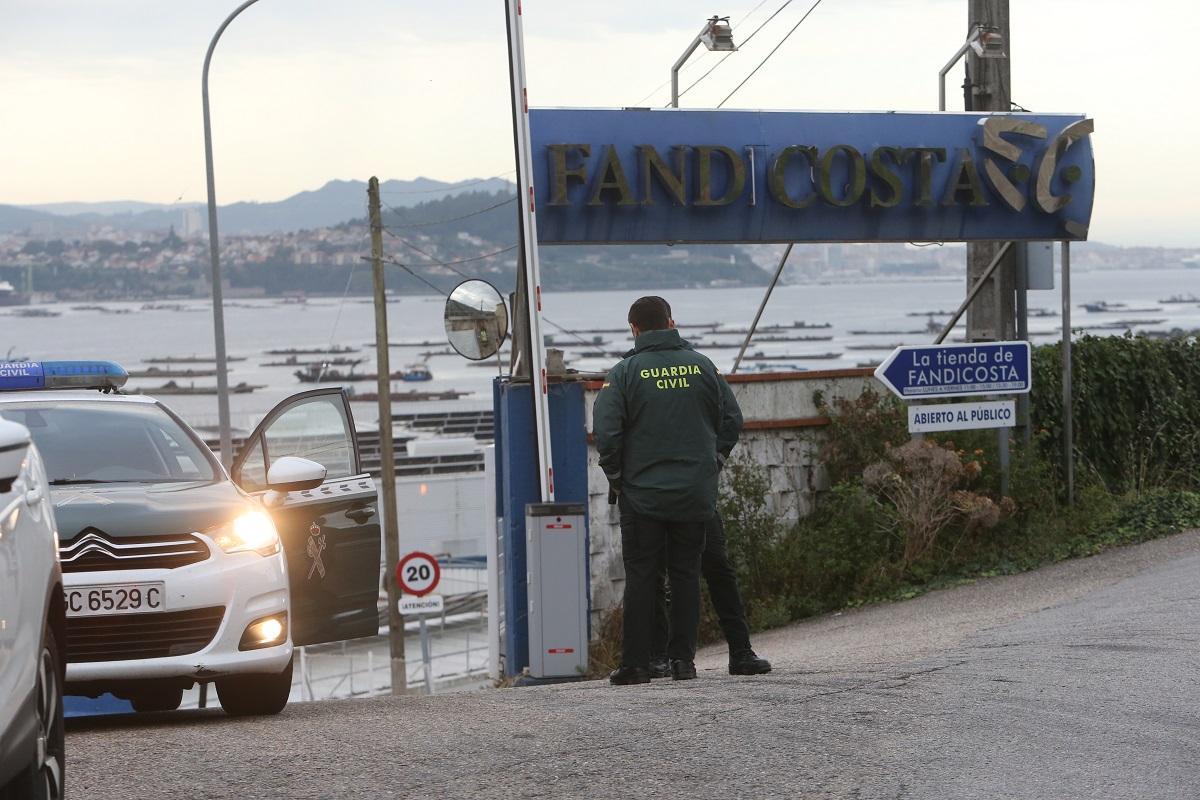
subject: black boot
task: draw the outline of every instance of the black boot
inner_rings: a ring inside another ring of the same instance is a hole
[[[667,657],[663,656],[652,659],[649,666],[649,674],[652,679],[658,679],[671,677],[672,673],[670,663]]]
[[[671,671],[673,679],[677,681],[694,679],[698,676],[694,662],[676,659],[671,661]]]
[[[649,683],[651,679],[649,671],[643,667],[635,667],[623,666],[612,672],[609,679],[611,685],[617,686]]]
[[[729,667],[729,675],[755,675],[766,674],[771,671],[771,664],[767,660],[757,656],[752,649],[730,654]]]

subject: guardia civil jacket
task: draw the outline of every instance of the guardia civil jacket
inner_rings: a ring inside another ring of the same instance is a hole
[[[593,425],[600,466],[622,497],[623,508],[650,518],[686,521],[708,521],[715,513],[718,468],[735,445],[742,426],[742,415],[731,390],[710,360],[693,349],[674,329],[645,332],[636,338],[634,350],[610,371],[593,407]]]

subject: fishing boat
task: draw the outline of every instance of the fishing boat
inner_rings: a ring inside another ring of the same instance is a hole
[[[143,370],[130,370],[127,375],[131,378],[186,378],[211,377],[216,375],[216,369],[166,369],[152,366]]]
[[[209,356],[201,356],[193,355],[191,356],[170,356],[147,358],[143,359],[143,362],[149,364],[184,364],[215,363],[217,358]],[[245,361],[247,357],[226,356],[226,362],[238,362]]]
[[[1081,304],[1086,311],[1094,313],[1148,313],[1161,312],[1162,308],[1158,307],[1132,308],[1123,303],[1110,303],[1103,301]]]
[[[1193,294],[1185,295],[1175,294],[1166,299],[1161,299],[1157,302],[1164,304],[1183,304],[1200,303],[1200,298]]]
[[[29,296],[23,293],[17,292],[15,287],[10,281],[0,280],[0,306],[17,306],[29,303]]]
[[[327,363],[308,364],[303,369],[297,370],[293,373],[302,383],[318,383],[325,382],[334,383],[367,380],[369,376],[353,374],[353,366],[346,372],[331,368]]]
[[[406,402],[444,400],[454,400],[472,393],[455,390],[435,391],[427,391],[409,390],[404,392],[390,392],[390,400],[397,402]],[[375,391],[362,393],[350,392],[350,400],[356,402],[378,401],[378,395]]]
[[[903,336],[911,336],[922,335],[928,332],[927,330],[851,330],[847,332],[851,335]]]
[[[821,360],[832,360],[841,358],[843,354],[839,352],[829,352],[827,353],[803,354],[794,353],[778,354],[768,354],[758,353],[744,356],[744,360],[751,361],[784,360],[796,360],[800,361]]]
[[[270,355],[294,356],[307,355],[338,355],[358,352],[358,349],[347,346],[333,346],[325,348],[291,348],[267,350],[263,354]]]
[[[405,382],[419,382],[430,381],[433,377],[428,367],[423,363],[410,364],[406,366],[402,376],[401,380]]]
[[[158,387],[147,387],[131,388],[122,393],[135,394],[143,394],[152,396],[163,395],[214,395],[218,393],[218,387],[205,385],[198,386],[194,384],[182,385],[172,380]],[[228,393],[233,394],[247,394],[259,389],[266,389],[266,385],[251,385],[244,382],[239,383],[228,387]]]
[[[260,363],[260,367],[307,367],[315,365],[338,366],[344,366],[353,367],[365,362],[368,359],[362,358],[354,358],[338,357],[330,359],[325,359],[319,362],[313,362],[306,360],[302,361],[296,356],[290,356],[282,361],[276,361]]]

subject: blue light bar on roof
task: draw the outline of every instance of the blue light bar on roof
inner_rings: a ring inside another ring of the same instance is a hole
[[[123,387],[128,377],[125,368],[111,361],[84,361],[6,362],[0,361],[0,391],[15,391],[45,389],[90,389],[110,390]]]

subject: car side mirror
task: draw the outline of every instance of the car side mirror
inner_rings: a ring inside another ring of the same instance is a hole
[[[322,485],[327,475],[327,470],[323,465],[304,458],[287,456],[277,459],[270,467],[267,474],[267,487],[273,491],[283,493],[312,489]]]
[[[31,439],[29,432],[24,426],[10,421],[0,419],[0,492],[6,493],[10,491],[13,483],[20,474]]]

